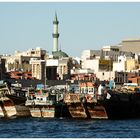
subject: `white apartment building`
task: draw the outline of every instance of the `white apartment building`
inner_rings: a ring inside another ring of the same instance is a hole
[[[82,65],[83,68],[85,64],[84,65],[85,60],[94,59],[100,59],[100,55],[101,55],[99,50],[84,50],[81,55]]]
[[[92,53],[92,51],[88,50],[87,50],[83,52],[82,61],[83,59],[82,64],[82,69],[92,70],[98,79],[99,78],[101,80],[109,80],[109,78],[111,78],[115,76],[115,72],[111,71],[104,71],[99,69],[99,60],[101,59],[97,58],[90,58],[90,57]],[[104,47],[104,51],[110,51],[110,47],[108,48],[109,47]]]
[[[81,58],[82,60],[86,60],[88,58],[89,59],[92,55],[93,57],[94,51],[95,50],[84,50],[82,53]]]
[[[138,59],[137,59],[130,57],[123,56],[119,56],[118,59],[118,61],[113,63],[113,71],[122,72],[126,72],[137,71],[135,70],[139,69]]]
[[[121,72],[125,72],[126,70],[126,56],[120,56],[119,55],[118,60],[117,62],[113,62],[113,71]]]
[[[83,64],[82,68],[85,69],[90,69],[95,71],[93,72],[98,72],[99,70],[99,59],[88,59],[83,61]]]

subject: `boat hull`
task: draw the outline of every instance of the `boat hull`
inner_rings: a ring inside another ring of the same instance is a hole
[[[86,110],[85,109],[83,104],[81,103],[73,103],[69,104],[68,102],[67,106],[70,114],[72,118],[87,118]]]
[[[64,103],[65,103],[72,118],[87,118],[86,110],[85,109],[84,104],[81,99],[81,98],[83,95],[84,94],[80,94],[68,93],[69,94],[65,94],[64,99]]]
[[[14,104],[11,100],[6,97],[2,97],[4,98],[0,100],[0,116],[3,117],[7,117],[5,118],[10,117],[16,116],[16,109]]]
[[[26,106],[25,107],[26,98],[25,97],[21,97],[13,95],[5,95],[11,100],[12,100],[13,103],[15,107],[16,111],[16,116],[18,117],[22,117],[31,116],[29,108]]]
[[[140,94],[130,93],[121,93],[115,92],[110,91],[111,97],[109,100],[104,100],[102,103],[102,104],[105,108],[108,115],[108,118],[111,119],[119,119],[136,118],[140,118]]]
[[[105,108],[104,107],[104,106],[96,104],[96,105],[93,103],[88,103],[84,106],[86,106],[87,113],[89,118],[96,119],[108,119],[108,116]]]
[[[19,117],[24,117],[31,116],[31,114],[29,108],[24,105],[15,105],[16,111],[16,116]]]
[[[44,107],[40,106],[35,106],[33,107],[32,105],[30,108],[29,106],[30,112],[32,117],[39,117],[50,118],[54,118],[55,116],[55,106],[42,106]]]

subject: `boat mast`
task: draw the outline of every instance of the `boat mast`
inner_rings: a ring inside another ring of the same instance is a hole
[[[44,88],[46,85],[46,60],[45,60],[44,73],[44,80],[45,78],[44,84]]]

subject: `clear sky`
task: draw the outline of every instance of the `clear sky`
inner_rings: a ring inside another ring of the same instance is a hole
[[[56,10],[59,22],[59,31],[60,35],[59,40],[59,46],[61,43],[61,49],[71,56],[80,56],[83,50],[88,49],[99,49],[105,45],[114,45],[120,43],[122,39],[133,38],[140,38],[140,2],[135,3],[109,2],[98,2],[100,3],[92,2],[57,2],[30,2],[32,3],[26,2],[14,2],[8,3],[0,2],[0,54],[14,54],[15,50],[25,51],[30,48],[40,47],[47,50],[51,54],[53,43],[52,33],[53,31],[53,21]]]

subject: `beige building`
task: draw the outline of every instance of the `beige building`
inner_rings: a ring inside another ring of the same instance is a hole
[[[35,59],[31,59],[30,62],[31,66],[32,64],[32,77],[33,77],[40,80],[45,79],[45,63],[46,65],[45,60],[40,60],[33,58]]]
[[[139,67],[138,61],[137,61],[134,59],[130,59],[126,60],[126,71],[129,72],[133,71],[138,69]]]
[[[25,52],[22,52],[16,51],[14,55],[10,55],[2,56],[2,58],[6,60],[5,64],[6,70],[7,72],[12,71],[31,71],[31,66],[29,62],[31,58],[36,58],[41,59],[43,60],[46,54],[46,50],[42,50],[42,49],[38,47],[35,49],[30,49]]]
[[[123,40],[121,43],[121,45],[120,50],[123,51],[135,53],[138,54],[136,53],[140,53],[140,39],[125,39],[127,40]]]
[[[70,74],[70,59],[68,58],[63,58],[58,60],[58,65],[57,72],[59,75],[60,80],[61,79],[65,79],[66,76],[67,78]]]
[[[109,46],[103,46],[101,50],[102,52],[102,59],[108,60],[113,59],[111,60],[116,61],[120,53],[119,50],[120,52],[119,45],[113,46],[107,45]]]
[[[97,78],[99,78],[101,81],[108,80],[113,77],[114,79],[115,75],[115,72],[113,71],[99,71],[95,73]]]

